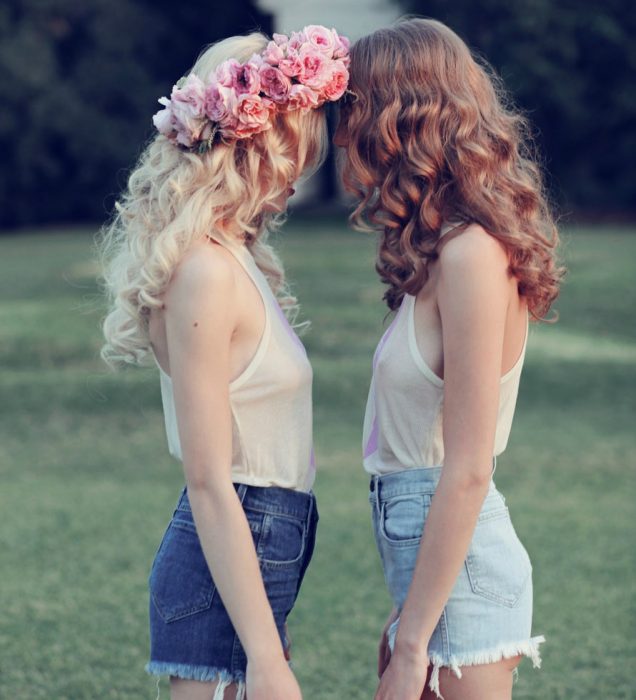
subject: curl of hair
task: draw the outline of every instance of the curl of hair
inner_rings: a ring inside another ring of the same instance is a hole
[[[351,47],[350,92],[341,109],[340,130],[347,135],[346,158],[343,171],[344,184],[359,200],[349,220],[357,229],[382,231],[376,268],[387,289],[384,298],[391,311],[398,307],[405,293],[417,294],[427,280],[427,261],[437,258],[436,247],[443,221],[451,219],[478,223],[505,246],[520,292],[526,299],[532,317],[543,320],[558,292],[563,271],[554,258],[559,236],[544,191],[540,169],[531,151],[528,123],[510,103],[499,79],[485,61],[473,57],[465,43],[445,25],[435,20],[410,18],[361,38]]]
[[[109,309],[102,326],[105,342],[100,353],[103,360],[113,368],[126,363],[142,364],[150,350],[148,323],[150,309],[162,306],[161,298],[179,261],[193,244],[208,236],[221,242],[243,236],[259,268],[263,272],[286,314],[293,324],[299,307],[288,287],[281,262],[267,240],[268,234],[282,223],[282,216],[265,213],[300,175],[318,167],[324,156],[327,142],[326,121],[322,108],[305,114],[295,111],[278,114],[272,128],[249,139],[218,143],[203,155],[181,150],[159,133],[152,138],[129,177],[127,188],[116,207],[113,218],[101,231],[95,244],[103,278],[102,284],[109,300]],[[219,63],[231,57],[243,62],[267,45],[268,39],[259,32],[247,36],[231,37],[209,47],[200,56],[191,70],[204,80]]]

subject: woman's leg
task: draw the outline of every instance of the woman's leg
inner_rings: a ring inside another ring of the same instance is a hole
[[[170,696],[171,700],[213,700],[218,682],[208,682],[188,680],[170,676]],[[237,684],[234,683],[225,688],[223,700],[235,700],[238,688]]]
[[[461,679],[456,677],[452,671],[445,667],[440,668],[439,675],[440,692],[445,700],[512,700],[513,672],[521,660],[521,655],[495,663],[471,666],[465,666],[461,668],[462,675]],[[437,695],[427,687],[420,700],[438,700]]]

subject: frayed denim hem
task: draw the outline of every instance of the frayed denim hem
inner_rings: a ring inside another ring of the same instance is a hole
[[[245,700],[245,676],[242,672],[231,673],[225,669],[187,664],[152,661],[146,664],[145,669],[148,674],[157,676],[168,675],[183,679],[207,682],[219,681],[212,700],[223,700],[226,688],[233,684],[237,684],[236,700]],[[158,681],[158,691],[157,700],[159,700],[159,678]]]
[[[461,667],[493,663],[520,655],[530,657],[535,668],[539,668],[541,664],[539,645],[545,641],[545,636],[538,636],[524,642],[508,644],[491,650],[469,654],[461,657],[452,657],[449,661],[436,654],[430,654],[430,662],[433,667],[430,679],[429,686],[439,699],[444,700],[440,692],[439,673],[441,667],[449,667],[457,678],[462,678]]]

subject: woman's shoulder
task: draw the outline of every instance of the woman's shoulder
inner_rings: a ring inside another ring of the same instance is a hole
[[[508,252],[502,242],[477,223],[469,223],[460,229],[445,242],[439,253],[440,268],[463,274],[484,274],[494,272],[498,270],[507,270],[509,266]]]
[[[219,294],[226,300],[229,293],[233,290],[235,281],[235,262],[231,253],[222,246],[208,242],[204,240],[193,244],[183,255],[175,267],[166,292],[166,296],[171,296],[174,302],[181,299],[191,302],[198,298],[207,297],[219,298]]]

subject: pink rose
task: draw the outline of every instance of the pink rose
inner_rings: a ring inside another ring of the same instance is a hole
[[[323,26],[319,25],[309,25],[303,29],[309,43],[313,48],[322,53],[328,58],[332,58],[334,50],[336,47],[336,36],[334,36],[335,30],[330,30]]]
[[[301,83],[317,90],[321,90],[329,79],[330,75],[329,64],[330,62],[325,55],[311,46],[306,45],[301,48],[299,56],[301,64],[301,71],[298,78]]]
[[[266,62],[262,54],[253,53],[248,62],[245,62],[254,66],[259,70]]]
[[[349,79],[349,73],[342,60],[332,61],[332,71],[329,80],[322,90],[321,95],[324,99],[331,101],[336,101],[343,95],[347,87]]]
[[[164,96],[158,100],[160,104],[164,105],[164,108],[157,112],[152,119],[153,123],[159,132],[163,135],[169,137],[173,135],[174,128],[173,125],[173,118],[170,100]]]
[[[235,106],[234,114],[237,119],[238,124],[233,134],[240,138],[246,137],[269,129],[271,126],[270,116],[275,109],[275,104],[269,99],[250,94],[243,94],[239,96]]]
[[[221,85],[217,81],[212,81],[206,90],[205,110],[208,117],[211,121],[217,123],[223,128],[230,128],[238,123],[234,114],[236,98],[233,88]]]
[[[347,37],[338,35],[335,29],[332,30],[334,36],[335,44],[333,58],[338,59],[345,59],[345,66],[348,67],[350,59],[349,58],[350,42]]]
[[[304,29],[299,32],[292,32],[287,43],[287,49],[293,51],[298,52],[303,45],[307,43],[308,39]]]
[[[282,71],[264,62],[259,71],[260,75],[261,88],[265,94],[275,102],[280,103],[285,101],[289,93],[291,86],[291,81]]]
[[[192,145],[194,141],[198,140],[206,122],[205,113],[205,87],[202,81],[195,74],[190,74],[181,87],[174,86],[170,98],[172,117],[172,124],[177,133],[176,140],[180,143],[188,147]]]
[[[232,78],[231,87],[235,90],[238,95],[247,94],[257,95],[260,91],[260,81],[258,65],[251,60],[243,65],[238,64],[230,68]]]
[[[299,56],[297,52],[288,50],[285,58],[281,60],[278,66],[282,73],[289,78],[297,78],[302,71],[302,64]]]
[[[292,84],[286,106],[288,111],[296,110],[300,110],[304,113],[306,113],[319,105],[319,101],[318,94],[311,88],[301,84]]]
[[[195,118],[201,118],[204,114],[205,86],[202,80],[194,74],[190,74],[182,84],[181,87],[174,86],[171,95],[171,102],[179,104],[181,109],[187,111],[188,115]]]
[[[235,59],[229,59],[220,64],[215,71],[215,75],[216,79],[221,86],[234,88],[238,94],[250,93],[253,94],[258,94],[260,87],[258,75],[258,66],[255,60],[262,61],[259,56],[253,56],[247,63],[242,64]]]
[[[287,44],[290,38],[286,35],[277,33],[273,33],[272,37],[275,44],[281,47],[286,47]]]
[[[276,44],[274,41],[270,41],[263,53],[263,60],[271,65],[276,66],[285,58],[285,53],[283,49],[280,45]]]
[[[216,69],[215,73],[218,83],[223,86],[231,87],[236,72],[240,67],[240,63],[235,59],[231,58],[221,63]]]

